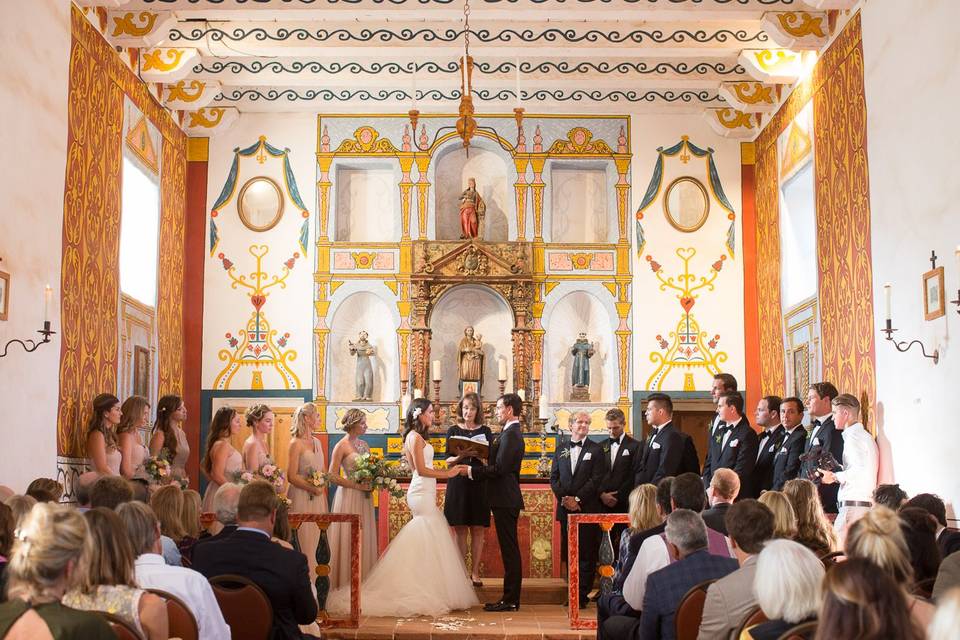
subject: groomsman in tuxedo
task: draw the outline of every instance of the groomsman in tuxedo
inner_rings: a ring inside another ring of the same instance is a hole
[[[573,415],[570,440],[556,448],[551,471],[550,483],[557,500],[556,517],[561,527],[561,557],[569,564],[567,543],[568,527],[568,515],[578,513],[599,513],[603,507],[599,497],[601,483],[607,470],[605,455],[601,446],[587,437],[591,421],[590,415],[582,411]],[[587,596],[593,585],[599,542],[599,528],[593,524],[579,526],[579,607],[587,606]]]
[[[804,450],[804,455],[816,448],[830,452],[838,463],[842,464],[844,443],[841,433],[836,430],[832,412],[832,402],[840,394],[831,382],[819,382],[811,385],[807,394],[807,408],[810,414],[812,426]],[[818,490],[824,512],[834,514],[838,513],[837,497],[839,484],[825,484],[817,480]],[[801,477],[807,478],[816,477],[817,466],[816,461],[805,461],[802,468]]]
[[[797,478],[800,472],[801,464],[800,458],[805,447],[806,439],[806,432],[802,425],[803,414],[804,410],[802,401],[796,397],[789,397],[782,401],[780,407],[781,424],[785,428],[784,438],[774,458],[772,490],[781,491],[786,481]]]
[[[705,456],[704,467],[701,475],[705,488],[709,486],[713,473],[717,468],[716,461],[720,453],[720,440],[717,436],[718,431],[724,426],[720,416],[720,396],[725,393],[735,392],[738,388],[737,381],[733,375],[726,373],[715,374],[711,389],[711,395],[714,402],[717,406],[717,413],[710,425],[707,443],[708,448]]]
[[[524,443],[519,420],[522,409],[522,402],[519,396],[513,393],[507,393],[500,397],[496,404],[495,416],[503,428],[491,445],[489,464],[485,466],[472,466],[468,468],[468,476],[472,479],[486,479],[488,500],[493,516],[502,561],[504,568],[503,595],[499,601],[485,604],[484,609],[488,611],[519,611],[522,580],[521,559],[517,533],[519,515],[525,504],[519,486],[520,470],[524,452]]]
[[[742,498],[758,498],[762,491],[770,490],[773,480],[775,456],[785,436],[785,431],[780,422],[780,414],[781,398],[777,396],[766,396],[759,401],[755,412],[756,424],[764,429],[758,435],[759,442],[757,458],[751,480],[741,493]]]
[[[634,486],[634,479],[641,461],[641,443],[625,432],[625,415],[618,407],[607,411],[605,418],[609,439],[602,445],[607,469],[600,485],[600,499],[605,513],[628,513],[629,495]],[[619,553],[619,540],[622,532],[626,527],[625,523],[612,526],[611,540],[618,542],[614,544],[615,559]]]
[[[719,450],[711,464],[710,479],[718,468],[731,468],[740,478],[741,486],[748,485],[752,482],[752,476],[758,455],[758,437],[743,414],[744,402],[742,395],[738,392],[727,392],[720,395],[719,414],[723,426],[718,428],[713,438]]]
[[[665,393],[652,393],[647,399],[645,414],[646,422],[651,425],[651,431],[644,448],[641,463],[635,479],[635,485],[648,483],[656,484],[664,477],[678,475],[683,458],[685,444],[681,435],[672,424],[672,399]]]

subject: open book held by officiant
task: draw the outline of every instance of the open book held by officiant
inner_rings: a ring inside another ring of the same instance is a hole
[[[447,453],[455,458],[459,461],[474,458],[485,460],[489,458],[489,445],[485,435],[479,434],[473,437],[459,436],[452,436],[448,438],[447,447]]]

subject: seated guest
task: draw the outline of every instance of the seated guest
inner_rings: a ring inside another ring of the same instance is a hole
[[[932,622],[927,631],[929,640],[957,640],[957,631],[960,627],[960,589],[955,589],[945,594],[940,601]]]
[[[840,484],[837,496],[839,511],[834,524],[834,528],[841,540],[851,523],[864,514],[872,505],[872,497],[876,484],[878,469],[878,449],[873,437],[864,428],[860,420],[860,402],[851,394],[840,394],[832,401],[834,426],[837,431],[842,433],[843,449],[841,465],[843,470],[834,471],[822,468],[817,471],[823,484]]]
[[[946,512],[944,501],[934,494],[922,493],[907,501],[903,506],[917,507],[925,509],[934,516],[938,524],[936,535],[937,543],[944,558],[960,550],[960,531],[947,529]]]
[[[234,483],[225,483],[219,487],[214,495],[212,507],[215,519],[213,523],[208,527],[209,538],[202,538],[198,543],[220,539],[233,533],[237,527],[236,520],[239,498],[242,487]]]
[[[622,534],[619,541],[619,552],[617,561],[615,566],[613,591],[620,591],[635,558],[639,545],[631,553],[631,539],[638,534],[664,522],[665,516],[657,503],[657,487],[651,484],[644,484],[634,488],[629,494],[629,526]]]
[[[133,500],[133,490],[129,481],[118,475],[100,477],[90,486],[90,504],[91,508],[101,507],[113,510],[120,504]]]
[[[786,482],[798,477],[802,466],[800,457],[803,453],[806,439],[806,432],[802,425],[804,410],[802,401],[796,397],[789,397],[782,401],[780,407],[780,414],[781,422],[785,430],[784,438],[774,458],[773,469],[773,479],[770,489],[780,492]]]
[[[0,605],[0,638],[40,638],[98,640],[115,640],[116,636],[107,622],[98,615],[64,606],[60,601],[64,594],[75,585],[84,572],[91,550],[90,532],[84,517],[71,506],[45,502],[32,510],[22,523],[12,550],[7,571],[7,601]]]
[[[604,621],[613,615],[639,618],[640,612],[632,607],[623,596],[623,590],[625,582],[631,571],[642,543],[649,537],[662,535],[665,530],[665,523],[666,517],[672,510],[671,497],[672,477],[666,477],[659,482],[656,489],[656,507],[659,523],[649,528],[632,534],[628,542],[627,555],[625,559],[621,556],[613,590],[609,593],[603,594],[598,601],[598,636],[600,640],[604,639]]]
[[[860,558],[852,558],[840,563],[826,573],[823,583],[823,598],[815,640],[924,640],[924,635],[922,628],[911,615],[904,592],[887,573],[868,560]]]
[[[793,540],[797,533],[797,519],[793,508],[789,500],[781,491],[765,491],[758,500],[770,509],[774,516],[774,532],[772,537],[775,539],[784,539]]]
[[[311,591],[306,558],[302,553],[289,550],[271,542],[278,500],[275,490],[268,482],[256,480],[242,488],[238,509],[238,528],[233,534],[221,540],[203,543],[194,550],[193,567],[208,578],[226,574],[241,575],[253,581],[267,594],[273,608],[273,629],[271,637],[275,639],[298,639],[302,637],[298,624],[309,624],[315,620],[318,608]]]
[[[5,601],[5,575],[14,538],[15,526],[13,512],[7,505],[0,503],[0,602]]]
[[[810,480],[798,478],[788,481],[784,486],[783,492],[793,507],[797,520],[797,534],[795,540],[815,553],[818,557],[822,557],[837,550],[839,546],[838,539],[823,510],[816,486]]]
[[[920,628],[926,628],[932,617],[934,608],[928,601],[908,594],[912,591],[914,584],[913,570],[910,563],[910,556],[897,514],[883,507],[875,507],[850,526],[845,546],[846,558],[862,558],[870,561],[893,579],[905,597],[910,614]]]
[[[730,469],[718,469],[714,474],[707,492],[710,508],[704,510],[701,515],[708,527],[723,534],[728,535],[726,527],[725,518],[727,512],[739,495],[740,485],[740,478]]]
[[[746,616],[757,604],[752,588],[756,572],[757,555],[774,534],[774,516],[768,508],[756,500],[745,499],[730,508],[726,515],[727,527],[735,556],[739,564],[739,569],[719,579],[708,587],[697,640],[725,640],[735,631]]]
[[[203,575],[190,569],[166,565],[161,554],[160,529],[159,522],[149,506],[139,502],[129,502],[118,507],[117,514],[123,523],[132,544],[135,557],[136,582],[143,588],[162,590],[181,598],[197,620],[200,638],[215,640],[229,640],[232,634],[224,619],[210,584]]]
[[[63,487],[61,483],[49,478],[37,478],[29,484],[25,494],[34,498],[39,502],[59,502],[63,492]]]
[[[905,491],[900,488],[899,484],[881,484],[874,490],[873,497],[873,501],[874,505],[882,505],[896,512],[900,509],[909,498]]]
[[[30,496],[22,495],[15,495],[8,498],[5,503],[11,510],[14,521],[14,529],[19,528],[21,523],[37,503],[36,499]]]
[[[187,489],[182,491],[183,499],[183,505],[181,511],[181,525],[184,532],[184,537],[179,545],[181,549],[181,554],[189,560],[190,556],[190,551],[197,541],[204,533],[200,522],[201,508],[201,497],[198,491]]]
[[[183,509],[183,498],[182,491],[178,485],[172,484],[161,487],[155,491],[151,498],[150,505],[161,525],[161,532],[165,539],[163,543],[163,555],[167,563],[177,566],[182,566],[183,549],[192,547],[192,541],[186,540],[186,536],[181,523],[181,513]],[[184,546],[184,541],[191,542],[191,544]]]
[[[816,619],[821,600],[821,585],[825,571],[823,564],[811,550],[791,540],[772,540],[765,544],[756,561],[756,572],[752,588],[756,600],[768,621],[747,628],[738,640],[776,640],[793,626]]]
[[[88,510],[90,507],[90,494],[91,486],[87,485],[81,485],[77,483],[74,488],[74,493],[77,503],[77,508],[82,512]]]
[[[910,562],[913,569],[914,579],[917,583],[936,578],[941,561],[940,549],[937,545],[935,535],[937,524],[935,518],[925,510],[915,507],[905,507],[897,513],[901,522],[901,527],[910,555]]]
[[[643,449],[635,480],[636,485],[648,483],[657,484],[663,477],[678,475],[683,460],[684,442],[680,434],[672,424],[673,403],[670,397],[662,393],[653,393],[648,398],[644,415],[647,422],[651,427],[651,434]]]
[[[953,553],[941,562],[934,586],[932,595],[935,602],[940,602],[942,598],[947,592],[956,587],[960,587],[960,553]]]
[[[64,605],[80,610],[108,612],[118,616],[134,628],[145,640],[168,640],[168,621],[165,603],[162,599],[137,587],[134,565],[134,552],[128,535],[122,522],[114,511],[98,506],[84,513],[91,533],[92,547],[85,575],[77,587],[65,594],[62,600]]]
[[[679,558],[676,562],[650,575],[643,602],[639,628],[641,640],[673,640],[675,636],[675,613],[681,599],[694,585],[707,580],[722,578],[736,570],[738,566],[736,560],[711,554],[707,548],[707,527],[698,513],[684,509],[677,509],[668,516],[666,528],[666,539],[671,548],[671,555]]]
[[[762,491],[771,490],[774,481],[775,459],[778,452],[786,437],[785,427],[781,425],[780,410],[782,399],[778,396],[766,396],[759,400],[755,413],[756,425],[764,429],[757,434],[759,440],[757,456],[753,472],[749,475],[749,483],[742,488],[740,494],[742,498],[758,498]]]

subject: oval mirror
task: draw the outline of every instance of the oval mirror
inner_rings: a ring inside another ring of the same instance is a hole
[[[259,232],[266,231],[276,226],[282,215],[284,207],[284,197],[280,188],[271,178],[261,176],[252,178],[245,183],[240,192],[238,203],[238,210],[240,218],[244,225],[250,229]]]
[[[665,214],[670,224],[679,231],[686,232],[693,232],[700,228],[706,221],[709,212],[710,202],[706,189],[701,182],[694,178],[687,176],[675,179],[669,186],[664,197],[664,206]]]

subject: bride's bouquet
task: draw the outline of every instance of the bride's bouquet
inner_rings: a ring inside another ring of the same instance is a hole
[[[349,474],[349,478],[355,482],[362,484],[368,484],[375,490],[386,490],[394,497],[400,497],[404,496],[404,491],[397,481],[392,471],[381,457],[371,453],[365,453],[358,456],[355,462],[354,470]]]

